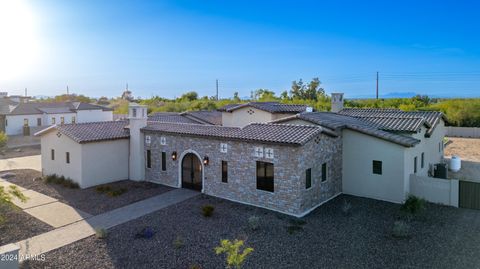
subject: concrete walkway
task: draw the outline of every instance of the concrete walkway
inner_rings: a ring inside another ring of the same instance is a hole
[[[92,216],[87,213],[60,202],[58,200],[35,191],[29,190],[1,179],[0,180],[0,185],[7,189],[12,185],[17,187],[28,199],[25,203],[16,198],[11,201],[26,213],[46,223],[55,228],[58,228]]]
[[[46,233],[16,243],[20,248],[19,257],[24,257],[27,255],[39,255],[75,242],[95,234],[95,228],[103,228],[107,229],[135,219],[169,206],[183,201],[193,197],[199,195],[199,192],[183,189],[176,189],[123,207],[98,215],[70,224]]]
[[[16,169],[31,169],[39,171],[41,171],[41,155],[32,155],[34,156],[19,157],[15,158],[3,159],[0,160],[0,171]]]

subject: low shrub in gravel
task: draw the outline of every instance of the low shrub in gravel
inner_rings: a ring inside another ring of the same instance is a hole
[[[214,210],[214,206],[210,205],[206,205],[202,207],[202,213],[204,217],[211,217],[213,214]]]
[[[215,248],[215,253],[218,255],[224,253],[226,254],[226,260],[227,268],[231,268],[240,269],[247,257],[254,249],[250,247],[245,247],[241,253],[240,251],[244,244],[244,240],[239,240],[235,239],[232,243],[230,240],[225,239],[220,241],[220,246]]]
[[[392,235],[397,238],[405,238],[409,236],[409,232],[410,226],[404,221],[395,221],[394,224],[392,231]]]
[[[54,184],[61,185],[64,187],[73,189],[77,189],[79,188],[79,184],[73,181],[72,179],[64,177],[65,176],[59,176],[55,174],[51,174],[53,175],[48,175],[44,177],[44,182],[48,184]]]
[[[402,204],[401,209],[403,212],[408,213],[414,215],[421,213],[425,210],[426,205],[426,201],[424,199],[417,197],[413,195],[409,195],[406,201]]]
[[[0,205],[2,206],[6,206],[17,209],[17,207],[13,204],[12,200],[14,197],[18,198],[21,202],[26,202],[28,198],[20,191],[17,186],[12,185],[6,190],[4,186],[0,186]],[[0,224],[4,222],[5,221],[4,217],[0,215]]]
[[[95,230],[96,238],[99,239],[104,239],[106,238],[108,234],[106,229],[102,228],[96,228]]]
[[[126,188],[121,188],[117,189],[111,190],[107,192],[107,195],[111,197],[116,197],[121,195],[128,191]]]
[[[256,216],[250,216],[248,220],[248,224],[250,229],[253,231],[258,230],[258,229],[260,225],[260,217]]]
[[[101,193],[105,193],[110,191],[112,190],[111,186],[103,185],[99,185],[101,186],[98,186],[95,188],[97,192]]]
[[[182,237],[178,236],[177,236],[173,242],[173,245],[175,249],[179,249],[183,247],[184,247],[184,243]]]
[[[298,231],[303,231],[303,227],[302,226],[306,224],[306,221],[304,219],[296,218],[291,218],[289,221],[290,225],[288,226],[287,227],[287,231],[289,234],[293,234]]]
[[[352,207],[351,203],[349,202],[345,199],[342,205],[342,211],[345,216],[350,215]]]

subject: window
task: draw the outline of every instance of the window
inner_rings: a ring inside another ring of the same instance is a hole
[[[306,189],[307,189],[311,188],[312,184],[311,169],[312,168],[308,168],[306,171]]]
[[[76,122],[76,117],[74,116],[72,116],[71,121],[72,124],[75,124]]]
[[[422,152],[421,155],[421,168],[424,168],[424,152]]]
[[[327,163],[323,163],[322,166],[322,182],[325,182],[327,179],[328,172],[327,167]]]
[[[53,149],[51,149],[51,160],[55,160],[55,150]]]
[[[146,153],[146,164],[147,168],[151,168],[151,150],[147,150]]]
[[[227,183],[228,181],[228,165],[227,161],[222,161],[222,182]]]
[[[60,121],[62,125],[63,123],[64,125],[65,121],[64,117],[60,117]]]
[[[28,127],[28,119],[25,118],[24,121],[24,127]]]
[[[415,155],[414,160],[414,173],[417,173],[417,158]]]
[[[8,121],[9,120],[5,119],[5,126],[8,126]]]
[[[220,152],[223,153],[227,153],[228,149],[228,145],[225,143],[221,143],[220,146]]]
[[[55,117],[52,117],[51,122],[52,124],[56,124],[56,120]]]
[[[271,163],[257,161],[257,189],[272,192],[274,192],[274,165]]]
[[[70,162],[70,156],[69,152],[66,152],[66,163],[69,164]]]
[[[162,171],[166,171],[166,152],[162,152]]]
[[[382,161],[374,160],[373,159],[372,166],[373,170],[373,174],[377,174],[381,175],[382,173]]]
[[[41,126],[42,125],[42,121],[41,118],[37,118],[37,126]]]
[[[136,117],[137,113],[137,111],[134,107],[132,110],[132,117]]]

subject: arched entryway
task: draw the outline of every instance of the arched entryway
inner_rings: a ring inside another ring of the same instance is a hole
[[[196,190],[201,191],[202,189],[202,165],[201,161],[196,154],[192,153],[187,153],[183,158],[181,164],[181,180],[182,180],[181,184],[182,188],[187,188]]]

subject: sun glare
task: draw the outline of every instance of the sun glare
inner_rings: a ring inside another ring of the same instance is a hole
[[[38,60],[40,47],[38,37],[36,36],[34,15],[28,3],[24,0],[0,0],[0,81],[6,81],[24,75],[32,68],[34,63]]]

